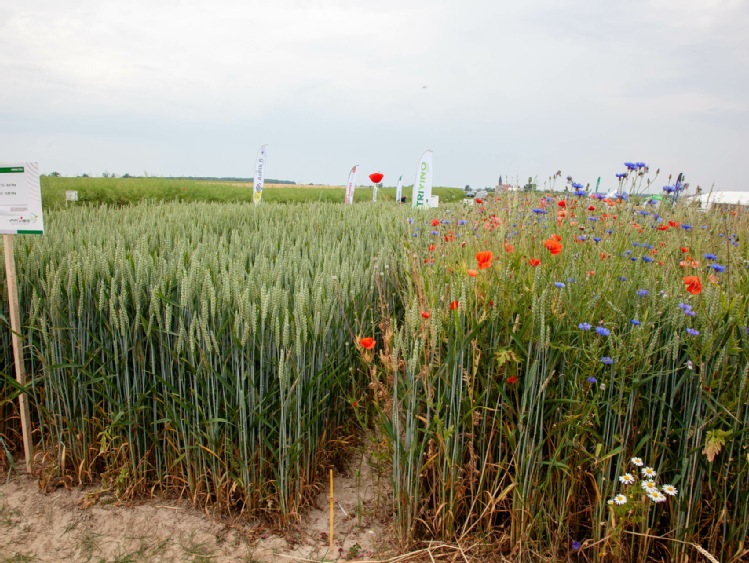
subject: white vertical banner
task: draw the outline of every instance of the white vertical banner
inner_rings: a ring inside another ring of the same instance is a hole
[[[396,192],[396,203],[400,203],[402,195],[402,181],[403,177],[402,174],[399,178],[397,185]]]
[[[373,189],[373,200],[371,201],[375,202],[377,201],[377,197],[378,185],[379,184],[375,183]]]
[[[257,154],[254,177],[254,182],[253,201],[255,205],[259,204],[261,202],[264,179],[264,169],[267,158],[267,149],[268,145],[262,145]]]
[[[351,170],[349,174],[348,179],[345,195],[345,204],[352,204],[354,196],[356,174],[358,165],[355,165]]]
[[[412,208],[427,208],[429,199],[431,197],[433,172],[432,157],[432,150],[426,150],[421,156],[418,167],[412,194]]]

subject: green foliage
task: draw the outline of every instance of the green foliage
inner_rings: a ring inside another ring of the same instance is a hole
[[[69,190],[78,191],[79,199],[76,205],[112,205],[123,206],[146,202],[213,202],[236,203],[252,202],[252,185],[235,182],[187,179],[115,177],[108,173],[102,178],[41,177],[43,206],[45,210],[58,209],[72,204],[66,203],[65,192]],[[318,187],[297,187],[284,185],[283,187],[266,187],[263,192],[263,203],[344,203],[345,188]],[[464,197],[461,189],[436,187],[433,192],[444,203],[458,201]],[[354,202],[372,202],[372,188],[356,188]],[[394,201],[396,188],[382,188],[377,191],[380,202]],[[411,189],[404,188],[403,192],[410,206]]]
[[[378,421],[380,456],[387,454],[392,468],[394,526],[403,540],[430,537],[452,542],[470,537],[499,538],[559,561],[572,556],[571,540],[581,541],[581,556],[600,560],[616,529],[607,499],[614,497],[627,456],[640,456],[680,491],[663,510],[632,512],[627,530],[639,532],[621,548],[629,560],[697,558],[690,541],[729,561],[741,557],[749,530],[749,366],[749,298],[748,251],[746,215],[701,214],[685,207],[661,205],[661,223],[637,200],[609,208],[596,201],[567,202],[568,219],[533,212],[539,198],[515,191],[470,208],[458,205],[416,212],[408,206],[371,201],[371,189],[356,189],[358,205],[342,206],[343,189],[320,189],[336,203],[289,204],[316,191],[310,188],[266,189],[263,206],[252,206],[248,187],[190,183],[183,194],[181,181],[154,179],[57,179],[45,179],[46,235],[18,238],[19,286],[36,434],[47,460],[58,469],[46,479],[101,480],[123,497],[157,486],[218,509],[291,518],[311,495],[319,471],[330,464],[358,425]],[[7,314],[3,315],[0,433],[6,451],[19,444]],[[53,194],[74,188],[89,205],[54,204]],[[704,286],[700,295],[687,294],[682,276],[699,275]],[[554,231],[565,248],[552,256],[543,243]],[[476,252],[492,250],[493,265],[477,271]],[[706,270],[705,253],[715,253],[727,271]],[[356,345],[362,335],[375,338],[375,350],[366,352]],[[693,228],[654,228],[671,219]],[[215,202],[183,201],[187,198],[220,198]],[[286,204],[272,206],[277,193]]]

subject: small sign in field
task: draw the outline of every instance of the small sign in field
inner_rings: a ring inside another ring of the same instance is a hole
[[[18,164],[0,164],[0,234],[43,234],[43,223],[40,182],[39,182],[38,163],[22,163]]]

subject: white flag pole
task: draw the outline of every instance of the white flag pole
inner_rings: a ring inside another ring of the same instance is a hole
[[[353,204],[354,193],[355,187],[355,181],[357,169],[358,165],[355,165],[351,170],[349,174],[348,179],[345,195],[345,204]]]
[[[261,146],[257,154],[254,177],[253,201],[255,205],[261,203],[264,180],[264,169],[267,158],[267,150],[268,144]]]
[[[432,163],[432,150],[426,150],[421,156],[417,170],[416,178],[414,183],[412,195],[412,208],[427,208],[429,199],[431,197],[433,172]]]
[[[396,192],[396,203],[400,203],[402,195],[402,181],[403,177],[402,174],[399,178],[397,185]]]

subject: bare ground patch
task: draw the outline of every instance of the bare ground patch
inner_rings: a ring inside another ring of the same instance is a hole
[[[354,464],[346,473],[335,476],[334,551],[329,550],[329,492],[321,492],[314,507],[304,514],[300,522],[282,531],[273,530],[258,523],[249,523],[243,518],[225,519],[213,517],[193,508],[187,501],[153,499],[124,506],[102,500],[87,508],[87,495],[96,489],[59,489],[47,494],[40,490],[36,480],[23,473],[4,475],[0,488],[0,562],[20,561],[129,562],[151,561],[180,562],[266,562],[304,560],[329,561],[384,559],[397,553],[383,515],[388,511],[377,498],[378,483],[367,462]]]

